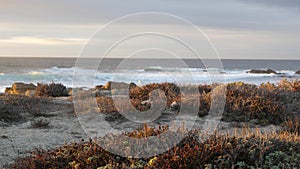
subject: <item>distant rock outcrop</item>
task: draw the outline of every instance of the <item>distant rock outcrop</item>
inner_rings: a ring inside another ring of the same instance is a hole
[[[27,90],[25,93],[26,96],[30,97],[34,97],[36,92],[36,90]]]
[[[246,73],[259,74],[277,74],[277,72],[271,69],[263,70],[261,70],[253,69],[249,71]]]
[[[103,87],[103,85],[99,85],[95,87],[96,89],[107,90],[111,90],[112,85],[113,87],[114,88],[121,89],[128,88],[130,89],[135,87],[138,86],[134,83],[130,83],[130,84],[122,82],[112,82],[111,81],[107,82]]]
[[[35,96],[46,97],[62,97],[69,96],[68,90],[67,90],[66,86],[65,86],[61,84],[57,84],[53,83],[49,84],[39,84],[38,82],[38,85],[36,89]]]
[[[36,90],[36,86],[35,85],[31,83],[32,84],[17,83],[15,83],[11,86],[13,87],[7,87],[5,91],[5,93],[10,94],[24,94],[27,92],[25,91],[32,90]]]
[[[297,73],[295,74],[300,74],[300,70],[299,70],[295,72]]]

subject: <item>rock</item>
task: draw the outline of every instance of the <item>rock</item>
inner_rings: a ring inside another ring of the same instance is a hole
[[[150,100],[144,100],[146,101],[142,101],[141,104],[141,105],[145,105],[143,106],[147,105],[151,105],[151,104]]]
[[[71,96],[73,95],[73,89],[71,88],[67,88],[68,95]]]
[[[40,128],[47,127],[49,125],[50,121],[49,119],[42,117],[38,117],[34,119],[31,121],[31,126],[34,128]]]
[[[129,89],[132,89],[138,86],[136,84],[132,82],[132,83],[129,84]]]
[[[261,70],[253,69],[249,71],[246,73],[259,74],[277,74],[277,72],[271,69],[263,70]]]
[[[111,88],[111,83],[113,82],[110,81],[108,82],[103,86],[100,88],[103,90],[110,90]]]
[[[96,88],[95,89],[99,90],[103,88],[103,85],[98,85],[94,87]]]
[[[294,73],[299,74],[300,74],[300,70],[299,70]]]
[[[179,103],[178,102],[174,102],[172,103],[171,103],[170,107],[171,111],[175,111],[179,109],[180,107]]]
[[[5,135],[2,135],[1,138],[3,139],[7,139],[9,137]]]
[[[107,90],[95,90],[95,97],[99,97],[104,96],[102,97],[107,97],[111,96],[111,91]]]
[[[34,97],[36,92],[36,90],[27,90],[25,93],[26,96],[30,97]]]
[[[13,89],[10,87],[6,87],[5,92],[6,93],[11,93],[9,92]]]
[[[36,90],[36,86],[35,85],[31,83],[31,84],[18,83],[14,83],[11,88],[6,88],[5,93],[10,94],[17,94],[22,95],[20,94],[25,94],[27,90]]]
[[[100,85],[96,86],[96,89],[107,90],[111,90],[111,87],[118,89],[124,89],[129,88],[129,89],[133,88],[137,86],[135,83],[130,83],[130,84],[122,82],[112,82],[111,81],[107,82],[104,86]]]

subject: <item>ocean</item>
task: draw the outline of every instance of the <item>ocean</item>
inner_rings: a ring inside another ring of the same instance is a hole
[[[79,65],[76,58],[16,58],[0,57],[0,92],[4,92],[5,88],[16,82],[33,83],[61,83],[69,87],[85,87],[90,88],[100,84],[104,84],[108,81],[127,82],[133,82],[139,85],[152,83],[171,82],[179,84],[210,83],[224,83],[240,81],[256,84],[259,84],[267,82],[276,83],[285,78],[291,80],[300,79],[300,76],[295,74],[296,70],[300,70],[300,60],[220,60],[221,66],[214,67],[213,64],[205,65],[208,61],[212,63],[216,61],[208,60],[207,62],[196,59],[184,59],[179,61],[170,59],[103,59],[86,59],[90,64],[92,62],[99,63],[99,67],[95,70],[91,68],[89,64],[80,64]],[[250,74],[246,72],[252,69],[274,69],[278,74]],[[77,77],[74,82],[74,75]]]

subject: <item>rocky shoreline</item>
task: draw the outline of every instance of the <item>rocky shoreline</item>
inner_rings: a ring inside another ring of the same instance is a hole
[[[90,96],[96,99],[96,108],[89,112],[90,114],[89,118],[94,120],[100,117],[113,128],[124,132],[128,132],[141,127],[143,124],[134,123],[126,118],[116,110],[113,104],[112,94],[119,93],[111,88],[129,86],[130,97],[132,105],[138,110],[144,111],[149,109],[151,105],[149,94],[155,89],[159,89],[165,92],[166,98],[166,109],[160,112],[159,118],[148,126],[153,127],[160,125],[168,125],[178,114],[181,104],[193,105],[194,101],[184,100],[180,99],[180,92],[176,85],[167,83],[159,84],[151,84],[143,86],[138,86],[134,84],[117,83],[113,85],[111,81],[102,86],[97,86],[93,89],[87,90],[78,90],[76,97],[70,90],[68,96],[60,97],[53,97],[48,91],[53,89],[55,85],[47,85],[43,87],[43,92],[33,90],[33,85],[22,84],[14,85],[4,95],[0,96],[0,106],[2,106],[1,119],[0,125],[1,129],[0,143],[3,148],[0,155],[0,162],[1,166],[6,166],[14,163],[14,160],[18,157],[28,156],[28,153],[36,148],[52,149],[65,143],[79,142],[82,139],[88,140],[91,134],[86,130],[96,126],[83,126],[82,122],[79,118],[78,110],[83,110],[90,108],[89,104],[74,110],[74,98],[79,97],[85,103],[89,103]],[[220,131],[247,126],[253,129],[260,127],[263,131],[279,130],[286,120],[290,118],[300,117],[300,81],[293,82],[285,80],[276,85],[272,84],[263,84],[259,86],[247,84],[241,82],[228,84],[226,86],[226,95],[227,99],[221,121],[218,126]],[[199,109],[196,114],[200,119],[208,114],[211,104],[211,92],[217,87],[213,85],[199,85],[198,88],[200,96]],[[61,93],[66,94],[67,89],[63,85],[59,85],[58,90],[54,94]],[[44,95],[36,95],[40,92]],[[20,93],[11,93],[11,91],[18,92]],[[28,90],[32,93],[28,95]],[[195,122],[200,124],[200,120]]]

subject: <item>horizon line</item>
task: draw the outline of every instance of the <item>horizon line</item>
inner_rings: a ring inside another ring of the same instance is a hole
[[[0,56],[0,58],[25,58],[35,58],[56,59],[77,59],[80,57],[68,56]],[[245,58],[220,58],[220,60],[280,60],[300,60],[300,57],[299,59],[293,58],[283,58],[285,59],[277,58],[249,58],[251,59]],[[143,58],[125,58],[128,59],[173,59],[173,58],[161,57],[163,58],[154,58],[147,57]],[[111,57],[109,58],[102,58],[105,59],[123,59],[126,57]],[[200,59],[198,58],[187,57],[185,58],[180,58],[182,59],[191,60],[196,59]],[[86,57],[86,59],[96,59],[101,57]],[[217,60],[219,59],[202,58],[204,60]]]

